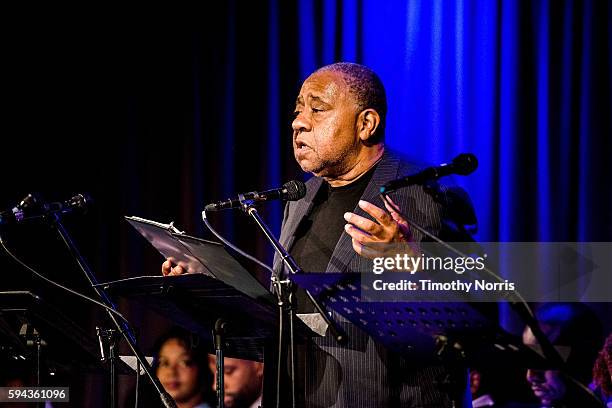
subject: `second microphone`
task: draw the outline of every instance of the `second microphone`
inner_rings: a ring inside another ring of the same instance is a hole
[[[295,201],[304,197],[306,193],[306,188],[304,182],[293,180],[284,184],[282,187],[258,192],[250,192],[242,194],[242,198],[246,200],[252,200],[256,202],[263,202],[272,200]],[[241,207],[241,197],[237,197],[209,204],[205,206],[205,211],[217,211],[221,210]]]

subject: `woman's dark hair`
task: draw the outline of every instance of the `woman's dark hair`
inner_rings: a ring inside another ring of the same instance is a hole
[[[214,398],[212,389],[213,377],[208,364],[208,352],[205,345],[197,335],[179,327],[173,327],[156,340],[154,347],[154,355],[153,368],[156,372],[159,365],[159,354],[163,346],[170,340],[176,340],[189,352],[194,363],[198,366],[199,378],[203,395],[203,400],[207,402],[212,402]]]
[[[610,372],[610,367],[612,360],[612,333],[607,337],[604,345],[598,356],[593,369],[593,381],[596,386],[601,388],[602,391],[606,397],[612,397],[612,372]]]

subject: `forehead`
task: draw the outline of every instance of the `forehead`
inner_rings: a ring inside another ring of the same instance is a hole
[[[249,366],[251,363],[248,361],[232,358],[225,358],[224,362],[225,366],[240,369]]]
[[[318,98],[328,102],[332,102],[341,98],[348,96],[348,87],[341,73],[330,71],[315,72],[305,80],[298,96],[298,101],[302,102],[309,98]]]
[[[180,340],[172,338],[164,343],[159,352],[160,356],[164,355],[166,356],[170,355],[183,354],[190,354],[185,346]]]

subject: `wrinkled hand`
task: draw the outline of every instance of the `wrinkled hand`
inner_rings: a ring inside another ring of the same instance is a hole
[[[374,221],[350,212],[345,213],[344,217],[347,222],[345,229],[346,233],[351,236],[353,249],[360,255],[371,259],[384,256],[391,256],[400,250],[411,255],[419,253],[418,245],[412,241],[412,237],[408,223],[399,214],[399,207],[388,197],[389,202],[385,201],[385,206],[389,213],[371,203],[361,200],[359,202],[359,207],[375,219]]]
[[[169,257],[162,265],[162,276],[174,276],[181,275],[187,273],[187,269],[179,264],[178,265],[175,258]]]

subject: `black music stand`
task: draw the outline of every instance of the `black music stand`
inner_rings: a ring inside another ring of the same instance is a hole
[[[227,323],[224,345],[224,356],[265,362],[264,379],[264,405],[272,406],[276,392],[276,369],[278,318],[277,306],[269,299],[255,299],[216,279],[202,274],[190,274],[178,276],[147,276],[130,278],[101,284],[110,295],[125,297],[143,304],[146,308],[154,311],[171,320],[176,324],[198,334],[203,341],[210,340],[205,346],[214,354],[212,336],[215,324],[220,318]],[[296,323],[296,332],[298,337],[303,337],[316,335],[300,322]]]
[[[461,341],[466,347],[476,342],[490,343],[497,350],[515,352],[531,350],[522,344],[521,339],[506,332],[499,326],[487,303],[412,301],[414,302],[375,301],[364,292],[372,288],[363,284],[359,273],[310,273],[289,276],[297,285],[310,291],[327,307],[351,322],[370,335],[375,340],[394,352],[408,355],[414,352],[418,353],[435,348],[436,337],[443,336]],[[536,364],[529,356],[530,363]],[[477,352],[483,352],[482,347]]]
[[[221,244],[187,235],[179,231],[171,224],[163,224],[135,217],[126,217],[127,221],[136,229],[166,258],[170,258],[191,273],[180,276],[144,276],[125,279],[100,284],[109,294],[134,299],[183,327],[199,335],[203,339],[213,339],[212,334],[219,321],[225,322],[224,331],[223,352],[226,356],[265,362],[264,403],[272,406],[273,398],[276,394],[277,341],[278,329],[278,311],[277,298],[248,271],[235,256]],[[299,320],[296,325],[296,336],[300,338],[317,335]]]
[[[367,291],[372,289],[361,282],[361,273],[311,273],[290,275],[290,279],[299,286],[310,291],[322,304],[355,325],[389,350],[400,355],[414,357],[426,355],[437,356],[447,367],[452,376],[445,381],[450,393],[457,402],[462,400],[465,383],[465,369],[472,363],[483,361],[494,361],[498,358],[532,367],[540,366],[545,363],[543,358],[521,343],[521,339],[506,332],[488,315],[487,305],[483,303],[440,302],[407,302],[375,301],[370,300]]]
[[[210,339],[216,321],[220,318],[230,323],[226,336],[226,356],[231,357],[262,361],[265,341],[274,337],[277,324],[277,310],[275,304],[269,300],[256,300],[217,279],[201,274],[189,274],[180,276],[144,276],[124,279],[100,284],[110,295],[124,297],[139,302],[148,309],[152,310],[205,339]]]
[[[76,370],[82,372],[105,372],[106,370],[100,359],[100,351],[98,341],[84,331],[81,327],[39,296],[29,291],[6,291],[0,293],[0,347],[7,358],[15,359],[25,359],[33,362],[40,361],[38,372],[44,370],[48,373],[71,373]],[[119,365],[120,373],[130,373],[129,368],[125,365]],[[40,382],[40,372],[37,376]]]

